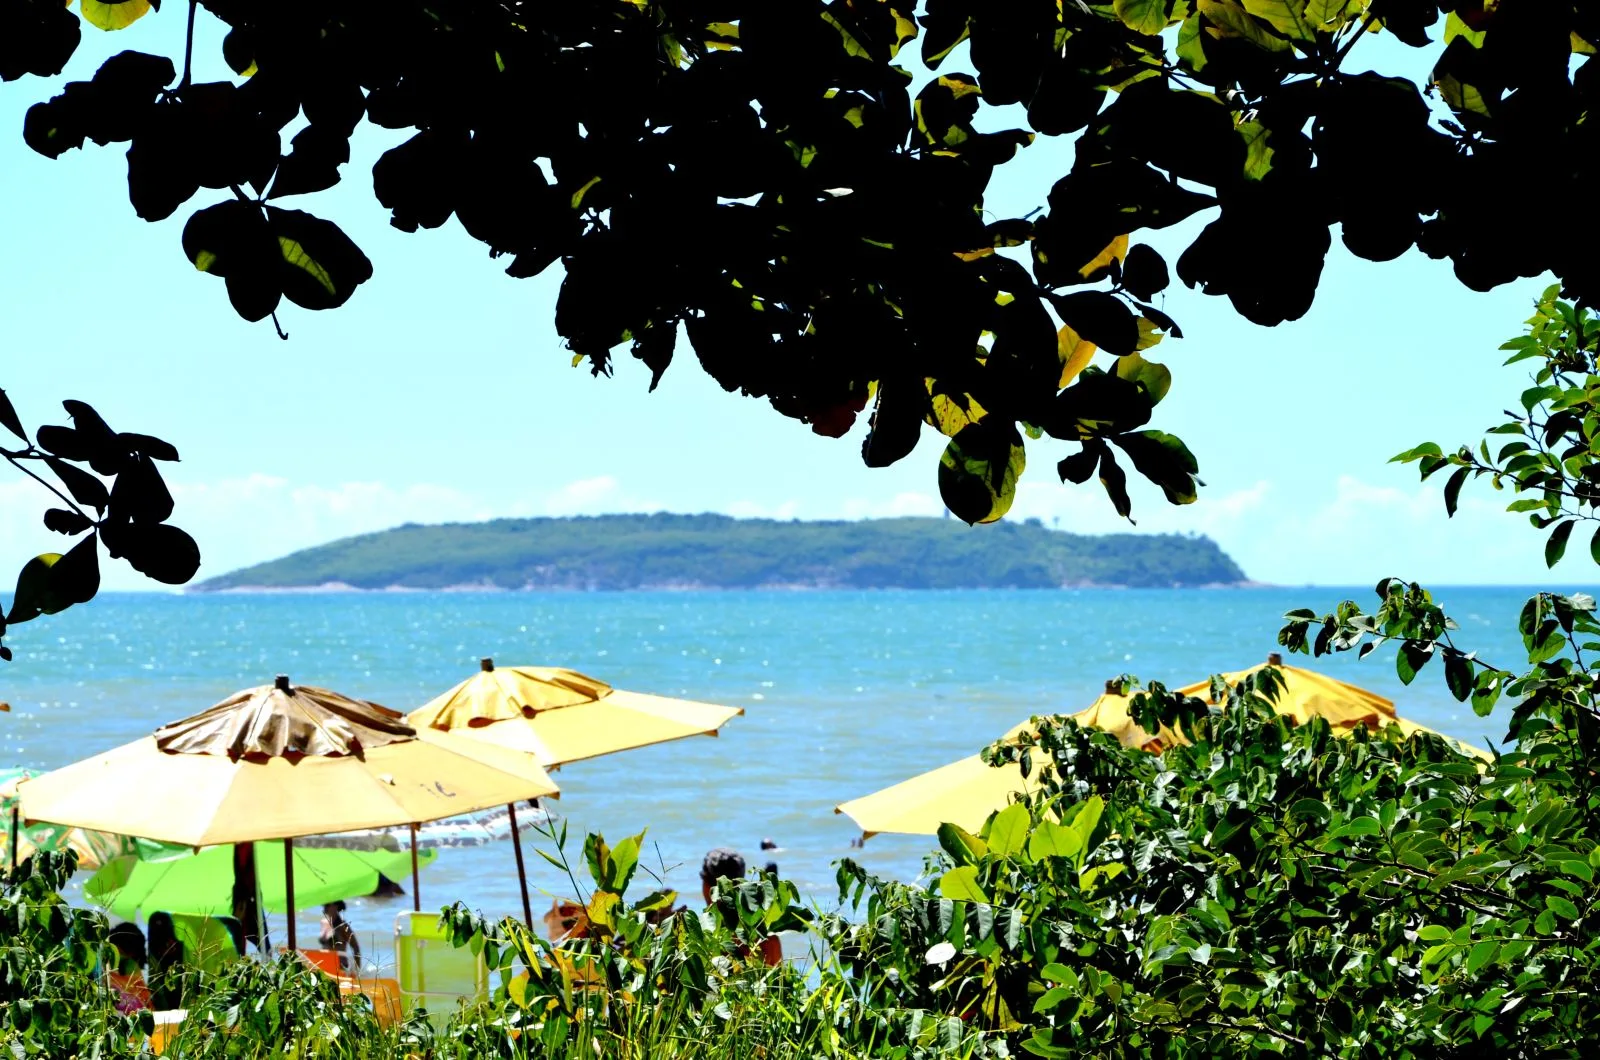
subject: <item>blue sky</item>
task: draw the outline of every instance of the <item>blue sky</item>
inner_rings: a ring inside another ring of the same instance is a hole
[[[63,422],[59,398],[89,400],[119,429],[157,433],[178,445],[184,460],[170,469],[180,523],[201,541],[205,576],[333,538],[412,521],[660,509],[811,518],[937,513],[938,435],[929,430],[912,456],[889,470],[867,470],[858,459],[862,424],[845,440],[822,439],[760,402],[725,394],[695,364],[685,341],[656,394],[647,394],[648,374],[623,353],[615,379],[595,379],[571,364],[551,324],[559,267],[534,280],[513,280],[455,225],[411,236],[394,231],[370,192],[371,161],[400,137],[375,129],[358,138],[342,185],[303,204],[342,225],[373,259],[377,273],[342,310],[318,314],[286,308],[287,342],[234,316],[220,282],[191,268],[178,241],[186,216],[223,195],[205,190],[165,223],[140,222],[127,202],[123,146],[77,150],[53,162],[26,149],[19,135],[24,111],[123,48],[181,54],[181,6],[113,35],[91,30],[63,78],[0,84],[0,379],[28,423]],[[1524,384],[1495,348],[1518,331],[1542,280],[1475,295],[1457,284],[1447,264],[1412,254],[1386,265],[1355,260],[1336,239],[1316,305],[1303,321],[1265,330],[1236,317],[1226,302],[1173,285],[1164,302],[1189,337],[1154,350],[1176,379],[1154,425],[1181,435],[1198,455],[1207,486],[1196,505],[1174,510],[1150,487],[1134,492],[1138,531],[1199,531],[1215,537],[1255,579],[1281,584],[1360,584],[1393,574],[1440,584],[1545,582],[1536,535],[1496,503],[1504,497],[1470,487],[1454,522],[1446,522],[1437,491],[1386,458],[1418,441],[1473,442]],[[1066,447],[1039,444],[1013,512],[1088,533],[1124,529],[1097,488],[1060,486],[1052,469]],[[989,202],[998,217],[1034,208],[1072,161],[1068,143],[1042,139],[995,179]],[[43,496],[16,475],[0,478],[0,561],[10,564],[61,543],[37,522]],[[202,12],[196,79],[225,77],[215,22]],[[1144,236],[1174,259],[1196,227]],[[1376,43],[1366,54],[1387,72],[1405,72],[1406,55]],[[136,573],[107,564],[109,588],[150,588]],[[1588,561],[1570,558],[1556,574],[1585,580]],[[958,52],[944,69],[964,69]]]

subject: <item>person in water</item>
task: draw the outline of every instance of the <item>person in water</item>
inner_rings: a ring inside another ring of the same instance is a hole
[[[358,939],[351,925],[343,916],[347,904],[342,899],[325,904],[320,927],[319,942],[322,948],[337,953],[341,970],[348,971],[354,969],[359,970],[361,963],[361,953]]]
[[[715,848],[706,854],[701,866],[702,895],[708,905],[712,899],[712,890],[717,881],[723,879],[738,880],[746,875],[746,864],[742,855],[728,848]],[[781,940],[774,934],[762,938],[759,946],[762,959],[767,966],[774,967],[782,962]]]

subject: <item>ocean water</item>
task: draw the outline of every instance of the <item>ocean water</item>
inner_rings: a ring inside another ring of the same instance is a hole
[[[485,654],[505,665],[563,665],[628,689],[744,706],[718,739],[693,739],[574,764],[556,774],[576,862],[586,830],[616,839],[648,828],[644,863],[677,890],[697,893],[698,861],[710,846],[733,846],[758,865],[770,858],[820,905],[835,901],[833,862],[850,855],[882,875],[916,878],[932,839],[882,835],[852,849],[858,830],[834,805],[976,751],[1031,713],[1077,711],[1121,672],[1178,685],[1265,660],[1287,608],[1326,609],[1347,598],[1373,604],[1371,589],[1307,589],[898,592],[431,593],[179,596],[118,593],[9,631],[16,661],[0,665],[0,696],[13,710],[0,716],[0,764],[49,770],[138,737],[279,673],[408,711],[472,673]],[[1408,689],[1394,675],[1391,651],[1358,662],[1348,656],[1308,664],[1389,696],[1414,720],[1475,743],[1504,736],[1504,709],[1484,720],[1448,696],[1441,675],[1428,670]],[[458,899],[491,915],[520,913],[513,854],[505,843],[445,851],[422,875],[423,909]],[[1499,665],[1515,668],[1523,658],[1514,618],[1529,589],[1455,587],[1435,595],[1463,627],[1457,642]],[[370,949],[381,954],[407,898],[353,900],[348,915]],[[536,916],[571,885],[530,849],[527,857]],[[315,939],[316,911],[299,918],[300,939]],[[757,849],[764,836],[780,844],[772,855]],[[138,798],[138,792],[106,792],[106,798]]]

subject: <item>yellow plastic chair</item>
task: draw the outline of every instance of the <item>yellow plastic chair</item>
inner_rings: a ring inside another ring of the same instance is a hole
[[[431,1021],[441,1024],[461,1005],[487,1001],[489,994],[489,978],[487,966],[480,953],[476,955],[469,947],[453,947],[437,913],[403,912],[396,917],[394,947],[401,1009],[406,1015],[418,1009],[427,1009]]]

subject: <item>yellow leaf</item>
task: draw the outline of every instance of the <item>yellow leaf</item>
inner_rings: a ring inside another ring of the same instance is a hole
[[[216,261],[217,255],[210,251],[202,249],[197,254],[194,263],[197,270],[204,272],[208,271],[211,265]]]
[[[991,247],[984,247],[973,250],[962,252],[954,252],[955,256],[960,260],[969,262],[978,260],[983,257],[995,254],[995,248]]]
[[[278,240],[283,258],[289,264],[304,270],[326,290],[330,296],[337,298],[339,293],[330,275],[324,267],[305,251],[300,242],[280,236]],[[197,268],[200,260],[197,256]]]
[[[1129,237],[1125,234],[1118,236],[1098,255],[1079,270],[1081,277],[1090,281],[1102,278],[1109,270],[1113,262],[1120,262],[1125,258],[1129,244]]]
[[[1089,363],[1097,349],[1095,345],[1083,339],[1069,326],[1063,326],[1058,333],[1058,352],[1062,366],[1062,370],[1058,387],[1063,388],[1069,386]]]
[[[1136,347],[1136,352],[1146,350],[1161,342],[1165,336],[1157,324],[1144,317],[1140,317],[1137,322],[1140,337]]]
[[[101,0],[82,0],[81,11],[84,19],[101,30],[114,31],[123,29],[144,16],[152,9],[149,0],[125,0],[121,3],[106,3]]]
[[[1306,0],[1243,0],[1243,6],[1249,13],[1262,19],[1288,38],[1303,42],[1314,40],[1314,35],[1303,14],[1307,6]]]
[[[925,380],[931,399],[931,411],[927,421],[947,437],[952,437],[965,427],[980,420],[987,412],[970,394],[952,395],[934,392],[935,380],[930,377]]]
[[[602,179],[600,176],[594,176],[573,194],[571,198],[571,208],[575,210],[580,209],[584,198],[589,190]]]

